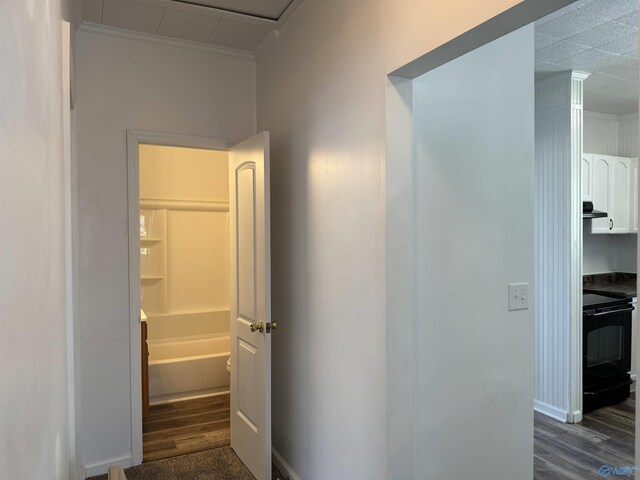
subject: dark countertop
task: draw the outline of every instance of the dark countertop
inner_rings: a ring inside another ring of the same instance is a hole
[[[636,277],[636,273],[630,273],[614,272],[612,273],[585,275],[583,278],[583,293],[588,294],[596,294],[609,296],[619,298],[632,298],[637,296]]]

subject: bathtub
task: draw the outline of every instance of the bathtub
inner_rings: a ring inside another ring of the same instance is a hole
[[[150,404],[156,404],[189,399],[229,392],[229,373],[225,367],[230,354],[230,338],[228,334],[213,334],[215,335],[176,339],[149,340],[148,344],[149,348],[149,384]]]

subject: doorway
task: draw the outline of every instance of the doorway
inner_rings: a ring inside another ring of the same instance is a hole
[[[387,274],[389,378],[389,443],[403,446],[389,451],[389,465],[394,477],[415,478],[427,469],[436,476],[503,478],[530,478],[533,472],[534,326],[537,296],[534,292],[534,126],[534,27],[531,23],[563,5],[556,4],[545,13],[542,5],[526,1],[455,40],[401,68],[389,77],[387,112]],[[574,224],[582,228],[579,173],[565,201],[575,214]],[[565,333],[562,353],[571,361],[582,361],[581,339]],[[581,308],[582,278],[579,274],[572,300]],[[489,441],[460,442],[460,437],[471,438],[480,430]],[[510,450],[529,453],[526,458],[502,454]],[[563,367],[553,370],[558,376],[569,371]],[[502,455],[492,449],[498,441]],[[451,451],[459,460],[445,457]],[[563,293],[572,292],[566,284]],[[433,431],[438,431],[436,446]]]
[[[228,151],[141,144],[139,148],[140,256],[140,282],[141,298],[143,414],[143,462],[146,462],[230,445],[230,345],[229,210]]]
[[[270,319],[270,298],[268,153],[269,135],[264,132],[236,145],[207,138],[128,131],[131,353],[132,365],[131,385],[134,464],[229,445],[256,478],[267,479],[271,470],[270,417],[270,336],[277,326]]]

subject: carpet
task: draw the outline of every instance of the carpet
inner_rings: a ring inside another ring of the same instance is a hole
[[[230,447],[224,447],[151,462],[125,469],[127,480],[256,480],[254,477]],[[107,474],[99,476],[91,477],[87,480],[107,480]]]

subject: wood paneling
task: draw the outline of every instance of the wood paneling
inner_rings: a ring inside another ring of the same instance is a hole
[[[636,157],[638,152],[637,141],[638,115],[634,114],[620,117],[590,112],[584,112],[584,152],[626,157]],[[633,272],[637,271],[636,235],[594,235],[590,233],[591,225],[585,222],[585,231],[583,243],[583,268],[584,274],[606,273],[614,271]]]
[[[605,155],[619,156],[619,146],[618,139],[619,131],[618,116],[613,116],[590,112],[584,112],[584,152]]]
[[[230,445],[230,432],[229,413],[230,399],[228,394],[218,396],[151,406],[143,424],[143,457],[146,462]]]
[[[580,392],[579,365],[574,365],[579,357],[579,335],[574,331],[581,323],[582,277],[582,233],[580,181],[580,164],[582,157],[582,80],[578,74],[567,73],[536,83],[536,150],[535,173],[535,254],[536,352],[535,387],[536,410],[555,411],[558,416],[571,418],[579,401],[572,392]]]

